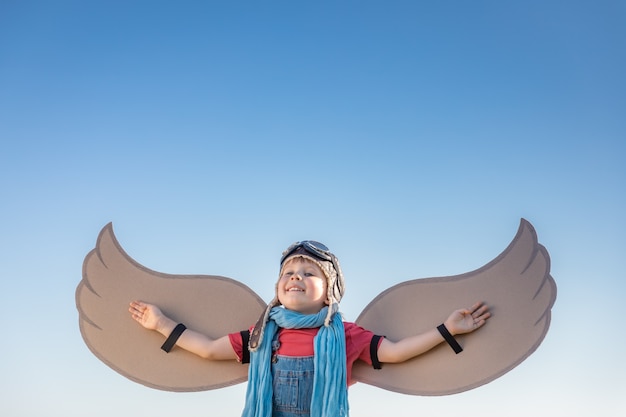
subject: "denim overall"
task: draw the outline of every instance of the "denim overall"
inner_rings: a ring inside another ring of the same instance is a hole
[[[310,409],[313,389],[314,367],[314,356],[300,357],[294,357],[279,355],[274,355],[272,359],[273,391],[273,417],[306,417],[310,416]]]

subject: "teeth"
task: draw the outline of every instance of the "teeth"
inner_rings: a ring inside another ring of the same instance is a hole
[[[299,292],[303,292],[303,290],[298,288],[291,288],[287,291],[292,292],[292,291]]]

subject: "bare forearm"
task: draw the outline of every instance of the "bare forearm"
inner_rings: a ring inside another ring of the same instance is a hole
[[[203,358],[214,360],[230,360],[237,359],[236,355],[230,343],[228,336],[224,336],[214,340],[203,334],[190,329],[185,329],[176,340],[176,345]],[[129,311],[133,319],[142,325],[145,329],[155,330],[167,338],[172,334],[178,323],[163,314],[157,306],[139,301],[134,301],[130,303]]]
[[[443,338],[437,329],[432,330],[394,342],[384,339],[379,348],[378,353],[379,360],[384,363],[396,363],[403,362],[430,350],[444,341]]]
[[[227,336],[216,339],[212,339],[201,333],[187,328],[176,341],[176,346],[195,354],[203,358],[213,360],[232,360],[237,358],[230,344],[230,341]],[[167,338],[178,324],[176,322],[164,316],[156,330]]]
[[[394,342],[385,339],[381,344],[378,351],[378,357],[381,362],[394,363],[402,362],[424,353],[430,350],[444,341],[445,339],[437,328],[434,328],[429,331]],[[472,332],[483,326],[487,320],[491,317],[488,307],[482,302],[478,302],[468,309],[462,309],[454,311],[444,323],[445,329],[451,336]]]

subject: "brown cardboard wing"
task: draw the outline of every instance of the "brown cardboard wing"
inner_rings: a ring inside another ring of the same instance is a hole
[[[234,331],[245,329],[255,322],[265,306],[264,301],[246,286],[232,279],[218,276],[188,275],[170,275],[149,270],[132,259],[125,253],[114,236],[112,226],[108,223],[98,237],[96,248],[86,256],[83,266],[83,277],[76,290],[76,303],[79,313],[80,331],[85,342],[93,354],[114,370],[132,380],[154,388],[171,391],[196,391],[214,389],[246,381],[248,366],[234,361],[207,361],[176,347],[170,353],[166,353],[159,348],[165,340],[160,334],[144,329],[132,319],[128,311],[129,303],[133,300],[140,300],[158,305],[166,314],[175,320],[184,322],[189,328],[200,331],[213,339]]]
[[[516,236],[506,250],[491,262],[478,270],[461,275],[408,281],[390,288],[382,293],[367,306],[356,321],[359,325],[393,340],[420,333],[437,325],[433,320],[443,322],[452,311],[460,307],[473,305],[476,301],[484,301],[489,305],[492,316],[483,327],[473,333],[456,337],[465,350],[457,355],[445,342],[427,353],[402,364],[384,364],[382,371],[360,364],[353,369],[354,380],[405,394],[432,396],[458,393],[483,385],[504,374],[519,364],[535,351],[544,338],[549,328],[552,307],[556,298],[556,285],[550,274],[550,262],[547,250],[538,243],[535,229],[523,218]]]

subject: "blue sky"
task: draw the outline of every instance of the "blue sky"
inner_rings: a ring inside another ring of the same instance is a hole
[[[620,1],[437,2],[375,1],[307,2],[151,2],[0,1],[0,152],[2,303],[4,341],[0,363],[4,384],[0,413],[13,416],[81,416],[130,415],[239,415],[243,402],[244,385],[191,395],[156,391],[126,380],[93,357],[81,340],[73,293],[81,277],[82,261],[104,225],[111,220],[121,244],[140,263],[162,272],[226,275],[245,283],[270,300],[280,252],[294,240],[315,239],[326,243],[340,257],[349,288],[341,309],[352,320],[381,290],[407,279],[456,274],[476,269],[497,256],[515,235],[520,217],[530,220],[549,253],[559,291],[550,332],[538,351],[514,370],[490,384],[459,395],[431,398],[407,396],[359,385],[350,389],[352,415],[357,416],[479,413],[483,416],[521,416],[544,407],[554,416],[618,415],[625,410],[626,368],[623,364],[622,300],[625,294],[626,126],[626,7]],[[424,320],[440,321],[424,312]]]

